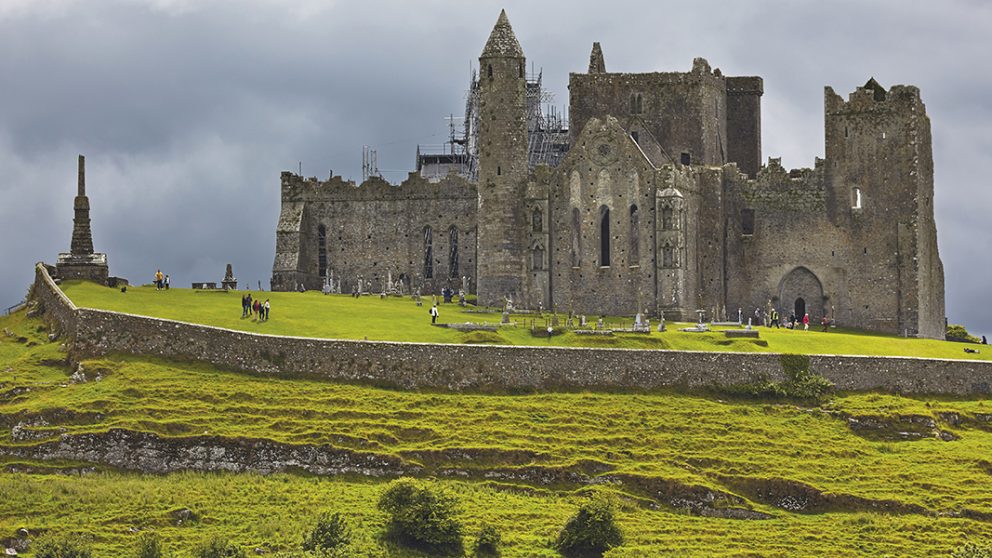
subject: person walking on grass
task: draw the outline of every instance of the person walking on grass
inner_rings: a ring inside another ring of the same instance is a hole
[[[804,331],[808,331],[809,327],[809,321],[810,321],[808,312],[807,314],[806,312],[803,317],[802,322],[804,326]]]
[[[268,322],[269,318],[270,304],[269,299],[265,300],[263,311],[264,309],[264,321]]]
[[[771,327],[780,328],[779,317],[777,310],[773,308],[770,315],[771,323]]]
[[[159,268],[156,272],[154,276],[154,281],[156,286],[156,290],[161,290],[163,286],[163,281],[164,277],[162,273]]]
[[[166,273],[164,280],[164,288],[165,290],[169,290],[170,286],[170,276]]]
[[[431,319],[431,324],[435,324],[439,314],[436,301],[435,301],[430,311]]]

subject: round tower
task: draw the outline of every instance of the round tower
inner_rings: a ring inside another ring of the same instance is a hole
[[[525,57],[506,15],[502,10],[480,57],[479,91],[480,95],[479,155],[478,186],[479,190],[477,291],[480,305],[500,305],[506,296],[517,302],[523,297],[525,275],[524,194],[528,172],[528,145],[526,99]]]

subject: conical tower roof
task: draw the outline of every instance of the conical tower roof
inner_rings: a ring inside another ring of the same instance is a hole
[[[510,57],[523,58],[524,56],[522,49],[513,31],[504,8],[501,12],[498,19],[482,52],[481,57]]]

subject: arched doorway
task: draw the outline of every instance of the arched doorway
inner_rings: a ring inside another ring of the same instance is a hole
[[[825,315],[824,308],[824,296],[822,284],[816,275],[806,267],[797,267],[783,277],[779,285],[779,301],[784,307],[779,310],[784,314],[795,313],[797,318],[801,319],[805,313],[809,313],[811,320],[817,322]]]

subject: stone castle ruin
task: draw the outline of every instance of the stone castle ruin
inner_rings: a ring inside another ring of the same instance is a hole
[[[373,175],[359,185],[336,176],[324,181],[283,172],[272,290],[331,289],[339,292],[400,290],[427,294],[448,287],[477,293],[481,305],[500,305],[509,298],[518,306],[591,314],[631,315],[643,311],[672,320],[694,320],[698,309],[717,320],[774,307],[783,315],[808,313],[815,323],[825,316],[841,324],[885,332],[936,338],[944,337],[944,283],[933,215],[933,169],[930,124],[917,87],[896,85],[887,90],[872,79],[844,99],[825,87],[825,155],[810,168],[787,170],[774,157],[762,166],[760,125],[763,82],[759,76],[729,77],[697,57],[689,72],[608,73],[600,44],[594,43],[587,73],[570,73],[569,127],[560,118],[540,113],[541,83],[527,75],[524,55],[504,11],[483,48],[466,107],[465,134],[449,154],[418,153],[418,170],[397,186]]]

